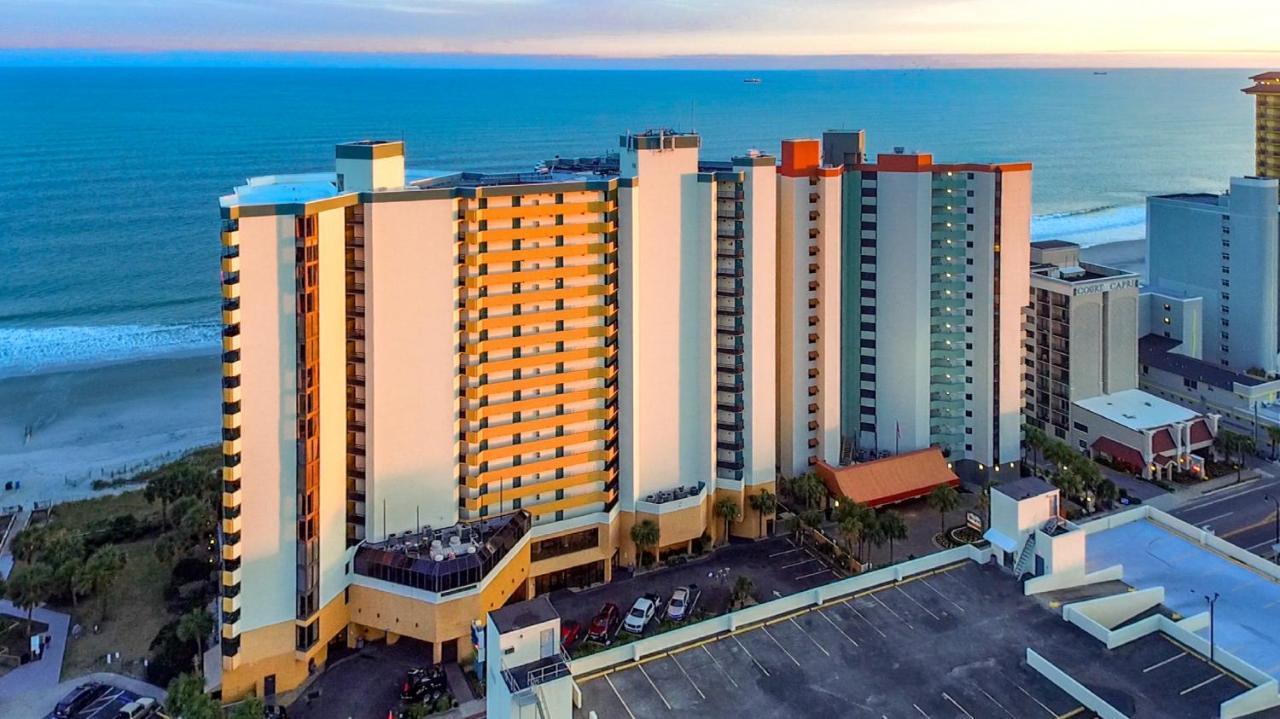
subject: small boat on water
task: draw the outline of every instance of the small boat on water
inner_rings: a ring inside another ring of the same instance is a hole
[[[745,78],[742,82],[749,84],[759,84],[763,81],[757,77],[751,77],[749,78]]]
[[[1100,75],[1108,75],[1108,71],[1095,71],[1094,70],[1093,75],[1097,76]]]

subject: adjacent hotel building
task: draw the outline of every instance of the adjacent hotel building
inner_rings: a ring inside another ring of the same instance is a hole
[[[928,154],[906,152],[900,148],[871,162],[860,159],[845,165],[844,190],[843,353],[843,426],[857,448],[897,452],[940,446],[963,478],[972,478],[1015,466],[1020,458],[1022,394],[1022,312],[1029,299],[1029,235],[1032,169],[1030,164],[940,164]]]
[[[659,526],[658,554],[685,552],[705,534],[718,540],[725,524],[711,510],[722,497],[738,503],[743,516],[729,532],[750,538],[773,520],[753,512],[748,497],[824,462],[837,465],[843,444],[862,442],[905,451],[936,445],[981,470],[1018,459],[1020,311],[1026,300],[1031,167],[1024,165],[934,165],[928,155],[891,155],[865,163],[860,132],[783,142],[780,159],[753,151],[720,163],[703,161],[697,134],[650,130],[621,137],[616,155],[554,161],[527,173],[411,172],[401,142],[364,141],[337,146],[334,172],[254,178],[222,199],[223,399],[222,639],[224,700],[288,691],[325,663],[331,644],[410,637],[438,661],[471,654],[474,622],[508,603],[558,589],[606,581],[639,556],[629,530],[644,519]],[[859,298],[853,318],[843,292]]]
[[[1280,72],[1267,72],[1249,78],[1256,83],[1242,92],[1255,97],[1255,125],[1256,175],[1263,177],[1280,177]]]

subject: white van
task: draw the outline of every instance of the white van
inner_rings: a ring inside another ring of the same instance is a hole
[[[157,708],[157,702],[155,698],[149,697],[140,697],[121,708],[116,715],[116,719],[145,719],[153,715]]]

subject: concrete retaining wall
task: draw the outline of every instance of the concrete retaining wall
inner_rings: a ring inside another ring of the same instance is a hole
[[[1072,697],[1104,719],[1127,719],[1127,717],[1053,664],[1031,649],[1027,647],[1026,652],[1027,664]]]

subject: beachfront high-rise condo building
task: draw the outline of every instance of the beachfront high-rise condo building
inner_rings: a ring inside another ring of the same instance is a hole
[[[1256,83],[1242,92],[1253,96],[1255,100],[1255,129],[1256,175],[1263,177],[1280,177],[1280,72],[1268,72],[1250,77]]]
[[[720,497],[737,501],[744,516],[729,531],[751,537],[764,525],[746,498],[774,485],[776,473],[777,179],[775,158],[752,151],[726,162],[701,162],[696,134],[656,131],[623,136],[616,155],[548,163],[535,171],[504,174],[406,172],[402,142],[367,141],[338,145],[334,172],[254,178],[222,199],[224,492],[221,530],[223,698],[271,694],[296,687],[326,660],[329,645],[379,639],[419,641],[427,658],[443,661],[472,653],[472,622],[506,603],[559,588],[608,581],[615,566],[635,563],[640,550],[665,556],[724,533],[711,508]],[[646,519],[660,528],[657,546],[635,547],[629,530]]]
[[[1269,178],[1232,178],[1228,194],[1187,193],[1149,197],[1147,202],[1148,276],[1152,292],[1174,298],[1202,298],[1200,357],[1230,369],[1273,375],[1280,369],[1280,242],[1278,180]]]
[[[839,411],[841,333],[840,320],[841,185],[842,168],[822,165],[822,145],[816,138],[783,141],[779,171],[778,214],[778,396],[777,447],[780,472],[789,478],[808,473],[819,461],[839,464],[841,429]]]
[[[842,416],[845,435],[861,452],[901,452],[933,446],[941,447],[961,477],[976,477],[1012,467],[1020,457],[1023,376],[1022,315],[1029,298],[1031,164],[936,164],[930,155],[897,150],[871,161],[845,162],[843,184],[843,371]],[[857,158],[858,152],[844,152],[844,158]]]
[[[1025,324],[1025,420],[1057,440],[1068,441],[1071,435],[1073,406],[1076,401],[1138,387],[1139,275],[1105,266],[1081,262],[1079,245],[1066,241],[1050,240],[1031,244],[1031,297]]]

